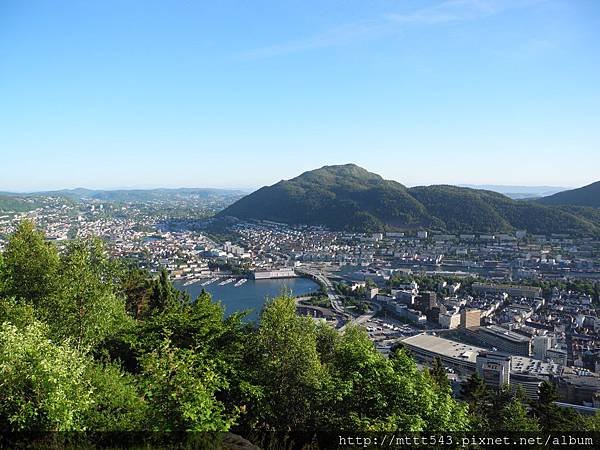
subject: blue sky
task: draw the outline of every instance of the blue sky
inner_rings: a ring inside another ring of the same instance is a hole
[[[271,183],[323,165],[352,162],[408,185],[454,183],[580,186],[600,179],[600,3],[594,0],[407,0],[269,1],[37,0],[1,0],[0,5],[0,190],[33,190],[82,186],[95,188],[203,186],[249,188]]]

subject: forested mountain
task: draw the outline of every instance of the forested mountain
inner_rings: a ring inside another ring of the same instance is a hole
[[[580,188],[579,188],[556,193],[556,194],[538,199],[537,202],[546,205],[561,205],[578,206],[600,208],[600,181],[588,185]]]
[[[349,164],[342,166],[331,166],[308,172],[288,181],[282,181],[270,187],[264,187],[240,200],[224,210],[221,214],[245,218],[257,218],[289,223],[301,223],[317,225],[326,225],[335,229],[381,229],[386,224],[399,227],[410,226],[431,226],[434,221],[420,202],[410,195],[406,187],[394,181],[388,181],[357,166]]]
[[[569,233],[581,235],[600,235],[600,223],[592,214],[561,208],[549,207],[535,203],[515,200],[495,192],[443,185],[426,186],[407,188],[398,182],[386,180],[353,164],[337,166],[328,166],[304,173],[294,179],[281,181],[272,186],[264,187],[238,201],[221,212],[221,216],[232,216],[244,219],[264,219],[293,224],[324,225],[336,230],[362,231],[403,230],[424,227],[451,232],[508,232],[518,229],[526,229],[534,234]]]

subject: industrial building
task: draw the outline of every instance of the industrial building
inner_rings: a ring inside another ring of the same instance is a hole
[[[496,325],[490,325],[490,326],[478,328],[477,338],[490,347],[494,347],[500,351],[506,352],[512,355],[529,356],[531,355],[531,339],[518,333],[513,332]]]
[[[511,356],[501,352],[491,352],[483,348],[457,342],[427,334],[421,334],[405,338],[400,343],[419,361],[429,365],[437,355],[441,360],[443,365],[454,370],[459,376],[466,377],[477,371],[484,374],[484,378],[491,387],[497,388],[500,383],[506,382],[513,387],[521,386],[529,399],[537,399],[539,384],[544,380],[552,380],[562,375],[564,368],[556,364],[544,362],[521,356]],[[569,397],[564,398],[568,401],[572,399]],[[506,361],[509,356],[510,362]]]

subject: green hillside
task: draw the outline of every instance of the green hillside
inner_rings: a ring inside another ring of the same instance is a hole
[[[240,200],[224,210],[221,214],[245,218],[260,218],[295,224],[325,225],[335,229],[362,230],[380,230],[386,226],[411,227],[432,225],[432,219],[421,203],[411,196],[403,185],[393,181],[388,181],[355,165],[325,167],[305,173],[291,180],[285,180],[269,187],[264,187]]]
[[[6,195],[0,195],[0,212],[22,212],[31,210],[37,208],[37,203],[35,199],[23,198],[18,196]]]
[[[546,205],[563,205],[600,208],[600,181],[588,185],[577,189],[560,192],[553,195],[538,199],[537,202]]]
[[[510,232],[516,229],[526,229],[533,233],[571,233],[581,235],[600,235],[600,223],[592,213],[546,206],[531,202],[517,201],[495,192],[444,185],[415,187],[409,189],[397,182],[386,180],[353,164],[337,166],[328,166],[304,173],[296,178],[281,181],[272,186],[264,187],[238,201],[221,212],[220,216],[232,216],[244,219],[263,219],[292,224],[324,225],[337,230],[360,231],[406,230],[424,227],[451,232]]]

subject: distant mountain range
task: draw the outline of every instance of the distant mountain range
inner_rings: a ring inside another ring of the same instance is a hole
[[[90,201],[97,201],[117,203],[186,202],[193,204],[201,203],[222,205],[231,203],[244,196],[245,192],[237,190],[202,188],[150,189],[94,190],[82,188],[76,189],[23,193],[0,192],[0,212],[18,212],[27,211],[38,207],[42,198],[47,197],[61,198],[71,202]]]
[[[565,187],[551,186],[529,186],[507,185],[483,185],[461,184],[460,187],[465,187],[480,190],[487,190],[500,193],[514,199],[530,199],[548,196],[569,189]]]
[[[246,219],[263,219],[292,224],[324,225],[336,230],[362,231],[405,230],[425,227],[450,232],[511,232],[517,229],[525,229],[535,234],[566,233],[580,235],[600,235],[600,215],[596,209],[566,206],[547,206],[533,201],[518,201],[493,191],[445,185],[424,186],[409,188],[395,181],[385,180],[379,176],[353,164],[326,166],[316,170],[306,172],[290,180],[283,180],[271,186],[264,187],[244,197],[220,212],[219,216],[230,216]]]
[[[200,198],[223,197],[237,197],[245,195],[245,192],[238,190],[219,189],[207,188],[168,188],[146,189],[95,190],[83,188],[78,188],[74,189],[70,189],[51,191],[45,191],[26,193],[20,193],[0,192],[0,198],[27,198],[43,196],[52,197],[62,197],[74,200],[93,200],[123,202],[143,202],[157,200],[166,200],[170,199],[195,197]]]

